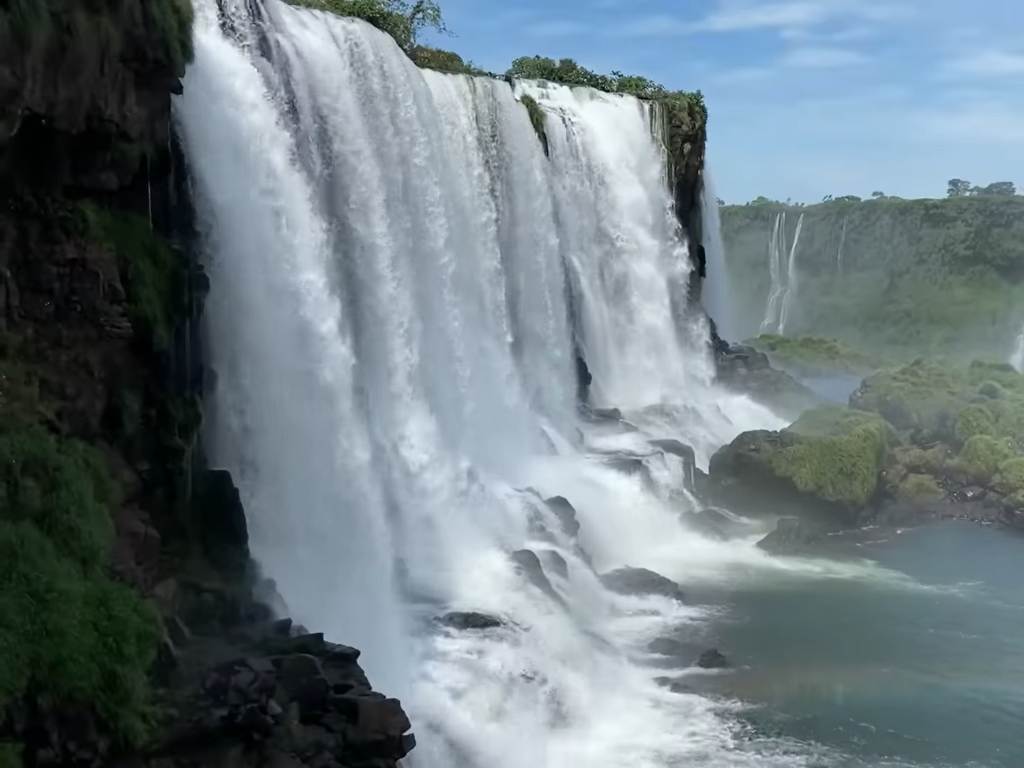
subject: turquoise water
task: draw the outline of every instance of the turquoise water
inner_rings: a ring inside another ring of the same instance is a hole
[[[869,558],[878,564],[852,577],[814,578],[793,575],[702,597],[724,606],[724,617],[714,628],[714,641],[733,660],[734,670],[709,677],[698,684],[751,704],[742,714],[752,739],[783,738],[822,745],[844,765],[984,766],[988,768],[1024,767],[1024,536],[954,521],[882,537],[881,541],[839,542],[849,555]],[[836,765],[834,757],[821,764]]]

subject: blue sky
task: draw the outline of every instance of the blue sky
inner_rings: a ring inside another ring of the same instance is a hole
[[[980,183],[1009,179],[1024,187],[1024,2],[1020,0],[518,0],[440,0],[454,37],[434,41],[493,71],[503,71],[516,55],[570,56],[593,70],[642,74],[674,88],[702,89],[711,115],[709,157],[720,196],[730,202],[746,201],[758,195],[812,202],[828,194],[870,194],[874,189],[906,197],[943,196],[947,179],[956,176]]]

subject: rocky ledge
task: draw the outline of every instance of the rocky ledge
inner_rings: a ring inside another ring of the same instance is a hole
[[[325,641],[323,634],[310,634],[285,619],[248,626],[227,638],[189,641],[179,659],[177,668],[161,702],[169,724],[148,749],[114,763],[117,768],[170,768],[204,766],[285,768],[308,765],[320,768],[389,768],[416,746],[409,720],[399,701],[374,692],[358,661],[359,650]]]

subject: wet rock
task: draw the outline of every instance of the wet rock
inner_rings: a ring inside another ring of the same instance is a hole
[[[664,656],[677,657],[685,657],[688,653],[688,648],[681,642],[672,638],[662,637],[651,641],[647,646],[647,649],[650,653]]]
[[[524,549],[512,553],[511,558],[516,565],[518,570],[532,583],[545,594],[558,603],[564,605],[564,599],[555,591],[548,578],[538,557],[533,551]]]
[[[675,439],[658,439],[649,441],[651,446],[660,450],[665,453],[679,457],[683,462],[683,485],[687,490],[694,491],[696,484],[696,460],[694,448]]]
[[[197,483],[196,506],[197,521],[201,527],[201,533],[204,550],[208,558],[219,567],[233,574],[243,573],[249,560],[248,533],[246,519],[239,492],[227,470],[207,470]]]
[[[746,533],[749,529],[748,525],[727,511],[716,507],[709,507],[697,512],[683,514],[683,523],[693,530],[709,538],[723,540]]]
[[[560,521],[563,530],[567,536],[574,537],[578,535],[580,529],[580,525],[577,519],[577,514],[573,505],[564,496],[555,496],[544,500],[544,502]]]
[[[603,575],[600,578],[605,587],[612,591],[620,594],[637,595],[658,595],[670,598],[681,602],[685,600],[683,591],[677,583],[655,572],[641,568],[624,567]]]
[[[449,612],[436,620],[443,625],[460,631],[475,630],[481,630],[501,627],[504,623],[499,619],[491,615],[475,612]]]
[[[788,555],[804,553],[822,540],[824,533],[819,527],[798,518],[781,518],[777,523],[774,531],[766,536],[756,544],[759,548],[774,555]]]
[[[278,683],[288,699],[299,704],[302,716],[306,717],[313,713],[322,711],[325,706],[330,687],[318,659],[308,654],[297,654],[282,659],[279,670]]]
[[[717,650],[713,648],[705,651],[699,657],[696,664],[699,668],[707,669],[720,669],[730,667],[727,657]]]
[[[568,564],[562,555],[556,551],[552,550],[540,550],[539,556],[546,571],[559,576],[564,579],[568,579]]]

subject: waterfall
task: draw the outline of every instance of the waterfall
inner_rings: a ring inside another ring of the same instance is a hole
[[[837,272],[841,277],[843,270],[843,258],[848,226],[848,217],[844,216],[837,250],[836,261]]]
[[[704,468],[712,451],[747,427],[781,427],[779,419],[750,400],[715,389],[705,325],[682,307],[690,264],[665,183],[666,156],[650,130],[661,117],[637,99],[557,86],[438,74],[417,69],[387,35],[364,23],[267,0],[196,0],[195,55],[174,113],[186,147],[212,289],[206,312],[214,379],[206,424],[210,460],[233,471],[247,508],[253,553],[274,580],[295,619],[361,649],[376,686],[403,697],[420,739],[411,766],[657,766],[723,757],[730,765],[776,765],[738,750],[720,706],[702,697],[670,694],[654,682],[657,671],[634,662],[647,641],[701,612],[662,598],[612,595],[594,573],[626,565],[650,567],[681,581],[734,562],[768,563],[752,545],[715,543],[686,530],[679,513],[692,508],[682,458],[653,448],[648,438],[678,438],[691,444]],[[622,408],[635,429],[594,425],[577,414],[575,356],[581,350],[594,376],[594,403]],[[432,620],[449,610],[478,610],[501,617],[500,629],[460,634]],[[544,110],[552,158],[546,158],[518,94],[531,93]],[[560,493],[575,505],[581,528],[577,537],[541,499]],[[640,475],[615,468],[615,457],[643,464]]]
[[[737,316],[736,299],[733,293],[728,268],[722,234],[718,197],[706,156],[701,195],[702,229],[703,243],[707,260],[707,275],[703,288],[703,302],[710,316],[714,319],[721,337],[728,340],[741,341]]]
[[[783,335],[790,315],[792,302],[797,290],[796,256],[804,221],[803,212],[798,218],[792,242],[787,248],[787,230],[786,211],[781,211],[776,215],[768,245],[768,253],[770,284],[764,318],[760,326],[761,333],[772,333]]]
[[[1019,372],[1024,373],[1024,326],[1017,338],[1014,350],[1010,358],[1010,364]]]

